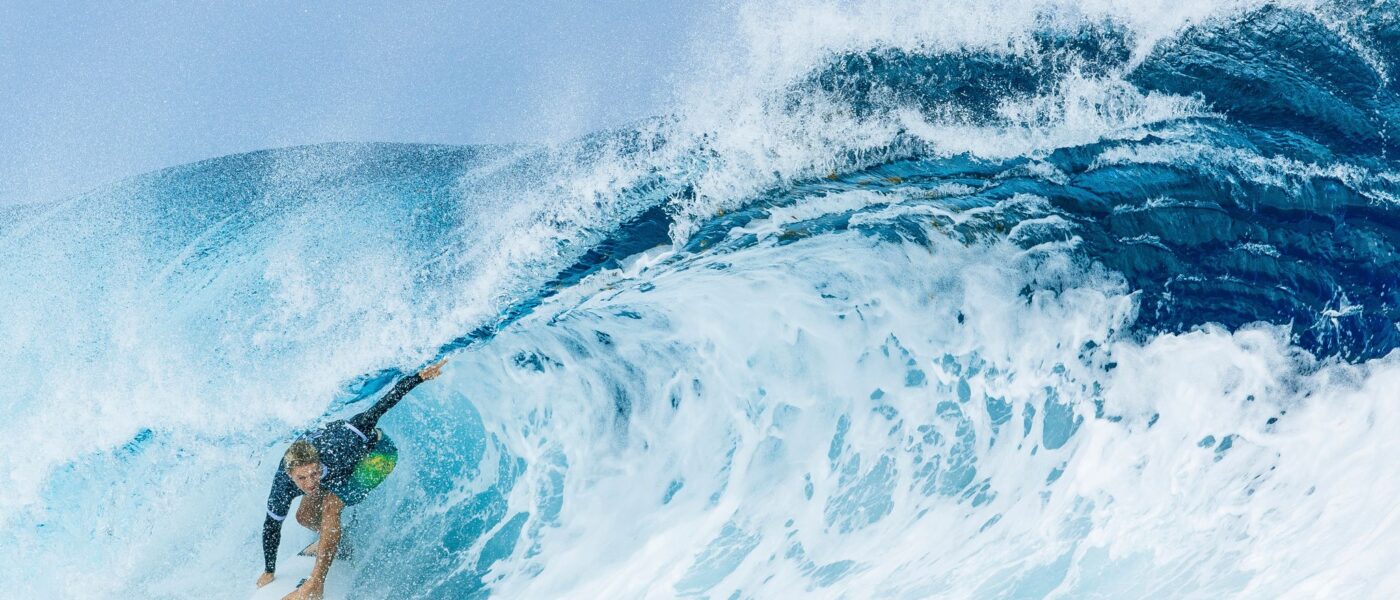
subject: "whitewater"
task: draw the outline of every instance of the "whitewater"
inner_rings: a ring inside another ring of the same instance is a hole
[[[363,409],[398,376],[446,356],[444,375],[416,389],[380,423],[400,448],[397,470],[352,513],[356,561],[338,562],[363,598],[1388,598],[1400,593],[1400,248],[1400,7],[1396,2],[875,2],[765,2],[744,6],[729,37],[700,43],[705,62],[678,80],[670,113],[559,143],[486,146],[336,143],[266,150],[162,169],[64,201],[0,209],[0,489],[0,596],[19,598],[247,598],[261,569],[260,528],[272,473],[295,434]]]

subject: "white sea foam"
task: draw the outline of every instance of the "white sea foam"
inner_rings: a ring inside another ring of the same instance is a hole
[[[1388,534],[1362,535],[1363,522],[1388,523],[1387,494],[1362,491],[1397,474],[1355,453],[1386,452],[1400,354],[1357,365],[1317,361],[1288,344],[1286,330],[1260,326],[1231,333],[1215,327],[1138,342],[1116,334],[1134,317],[1134,300],[1114,277],[1067,260],[1067,255],[1001,245],[970,247],[940,241],[931,251],[844,234],[697,259],[674,267],[610,276],[604,291],[582,299],[566,294],[485,347],[484,354],[542,353],[558,363],[540,373],[493,360],[474,364],[462,375],[512,398],[483,406],[483,414],[517,455],[538,457],[556,451],[568,458],[559,523],[542,529],[539,554],[516,557],[497,571],[498,594],[553,597],[782,596],[836,597],[857,590],[888,597],[1295,595],[1359,592],[1390,577],[1385,559],[1354,560],[1383,550]],[[1023,302],[1016,291],[1032,280],[1059,284]],[[530,486],[513,497],[514,510],[529,511],[540,488]],[[939,460],[935,478],[920,470]],[[1093,418],[1098,400],[1106,418]]]

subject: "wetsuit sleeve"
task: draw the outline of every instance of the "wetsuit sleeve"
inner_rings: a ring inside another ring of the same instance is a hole
[[[377,425],[378,420],[390,409],[398,403],[406,394],[424,380],[416,373],[404,377],[387,393],[370,408],[352,417],[348,421],[364,435],[369,435]]]
[[[263,548],[265,567],[265,572],[271,573],[275,572],[277,553],[280,542],[282,522],[272,518],[270,515],[265,517],[265,521],[263,527]]]
[[[269,495],[263,530],[263,548],[266,572],[274,572],[275,568],[278,548],[280,544],[282,521],[287,517],[292,500],[301,493],[279,463],[278,473],[274,478],[273,486]]]

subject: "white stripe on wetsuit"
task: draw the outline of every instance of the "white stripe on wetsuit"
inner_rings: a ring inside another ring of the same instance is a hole
[[[367,443],[369,440],[368,436],[353,425],[348,422],[343,422],[344,426],[349,429],[360,437],[362,441]]]

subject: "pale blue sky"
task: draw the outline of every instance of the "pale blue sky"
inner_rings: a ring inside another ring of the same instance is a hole
[[[558,139],[664,112],[671,79],[696,46],[724,24],[728,10],[721,0],[644,1],[622,0],[511,2],[466,1],[332,2],[204,1],[67,2],[4,0],[0,10],[0,204],[56,200],[141,172],[216,156],[264,148],[331,141],[478,143]]]

